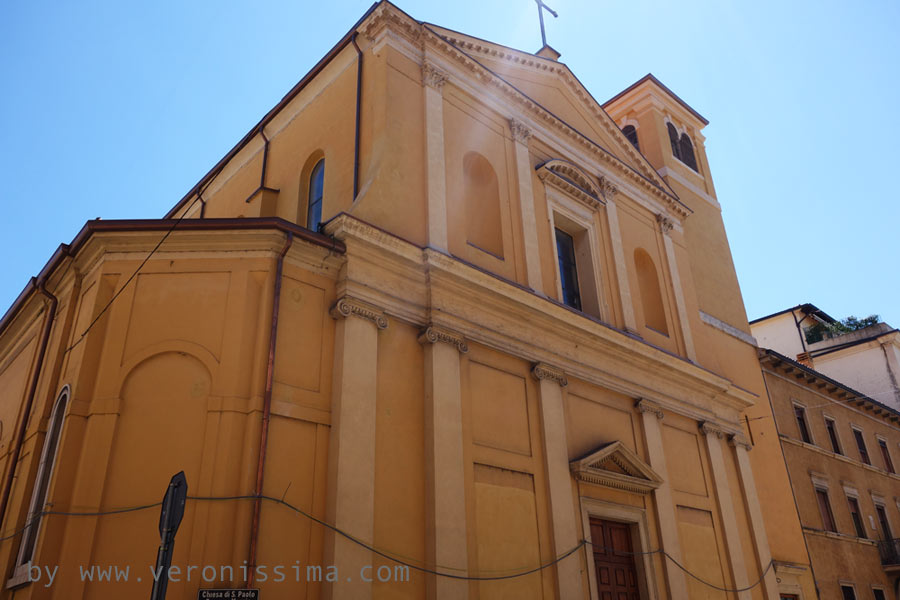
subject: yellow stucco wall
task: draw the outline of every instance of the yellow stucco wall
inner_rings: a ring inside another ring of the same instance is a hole
[[[172,473],[184,469],[190,486],[191,498],[176,542],[175,565],[232,565],[235,577],[209,586],[241,585],[239,568],[249,556],[254,499],[256,482],[278,256],[294,229],[253,217],[277,217],[304,227],[309,173],[316,160],[325,158],[323,221],[334,218],[321,237],[295,235],[283,259],[263,495],[260,514],[257,565],[282,565],[288,581],[256,581],[265,598],[420,598],[430,594],[493,598],[593,598],[591,555],[582,548],[561,562],[519,578],[458,583],[411,572],[409,581],[346,585],[292,580],[293,570],[360,557],[377,569],[397,566],[386,557],[361,551],[289,506],[333,523],[380,551],[414,565],[476,577],[519,573],[550,562],[582,542],[589,514],[629,524],[640,552],[664,549],[697,576],[724,588],[754,583],[769,557],[801,566],[807,558],[776,436],[764,425],[753,429],[752,482],[740,459],[749,444],[741,416],[770,413],[753,345],[700,319],[701,310],[742,332],[748,328],[719,213],[691,189],[671,186],[657,172],[665,145],[651,143],[663,111],[642,116],[642,156],[630,147],[611,119],[556,62],[549,70],[473,47],[535,103],[385,2],[358,28],[363,64],[358,196],[352,198],[357,55],[349,42],[263,126],[269,145],[263,194],[252,195],[260,184],[265,142],[256,134],[213,177],[203,194],[205,219],[243,217],[249,226],[177,227],[126,287],[126,283],[165,231],[128,226],[92,234],[47,282],[61,300],[3,527],[7,532],[24,523],[51,407],[63,384],[72,392],[46,505],[65,512],[92,512],[157,503]],[[38,598],[103,597],[145,593],[156,547],[158,507],[100,516],[44,516],[34,562],[61,568],[56,585],[27,584],[5,595]],[[8,455],[37,351],[43,303],[35,293],[0,337],[2,451]],[[596,314],[582,314],[561,304],[552,221],[569,209],[582,212],[596,243],[592,251]],[[500,253],[470,244],[463,174],[468,153],[481,155],[496,175]],[[728,598],[691,578],[658,552],[635,560],[646,598]],[[634,254],[640,249],[650,257],[658,280],[666,332],[648,328]],[[77,565],[116,563],[144,573],[143,582],[83,583]],[[592,180],[591,190],[567,190],[537,172],[550,159],[565,159]],[[616,441],[626,450],[592,469],[616,473],[616,484],[569,474],[573,464]],[[199,568],[190,581],[171,582],[168,597],[192,597],[203,582]],[[428,39],[425,62],[443,73],[443,81],[424,85],[418,35]],[[0,565],[12,575],[18,546],[14,539],[0,544]],[[200,205],[191,198],[172,215],[200,219]],[[714,194],[701,144],[696,145],[708,195]],[[760,584],[746,598],[776,597]],[[438,93],[438,117],[422,99]],[[433,234],[443,226],[446,248]],[[441,334],[421,337],[429,325]]]

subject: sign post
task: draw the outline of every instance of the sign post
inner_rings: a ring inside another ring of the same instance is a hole
[[[168,582],[168,570],[171,565],[175,536],[183,517],[188,485],[183,470],[172,477],[162,502],[159,527],[161,541],[159,546],[156,564],[156,574],[151,593],[151,600],[165,600]]]

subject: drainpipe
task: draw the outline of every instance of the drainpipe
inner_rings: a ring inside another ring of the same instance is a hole
[[[268,432],[271,414],[271,406],[274,375],[274,363],[276,347],[278,322],[283,266],[284,257],[292,245],[294,235],[289,231],[287,240],[277,259],[276,266],[272,309],[271,328],[267,363],[266,380],[262,420],[258,454],[258,461],[253,515],[250,536],[249,563],[249,571],[246,588],[251,588],[254,580],[256,565],[260,515],[264,478],[264,470],[266,458]]]
[[[361,106],[362,80],[363,54],[356,40],[358,33],[354,32],[351,41],[358,55],[357,68],[356,100],[355,117],[354,163],[353,188],[353,201],[355,201],[359,190],[360,143]]]
[[[8,506],[12,486],[30,418],[39,381],[43,368],[44,361],[58,305],[58,298],[46,289],[46,274],[38,280],[32,278],[32,282],[36,285],[41,293],[49,299],[49,304],[45,310],[46,316],[37,357],[16,439],[16,444],[10,459],[7,475],[0,504],[0,526],[3,523]],[[60,248],[64,253],[68,253],[68,247]]]

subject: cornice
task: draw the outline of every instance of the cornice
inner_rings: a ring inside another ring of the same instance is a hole
[[[564,371],[569,381],[576,378],[634,397],[646,398],[659,404],[662,409],[698,420],[738,421],[739,413],[755,403],[757,397],[718,375],[591,318],[538,295],[525,288],[434,249],[420,247],[343,213],[329,223],[325,230],[346,244],[344,278],[338,281],[339,294],[349,293],[383,307],[386,314],[423,328],[437,319],[440,326],[465,338],[470,348],[473,342],[534,362],[546,362]]]

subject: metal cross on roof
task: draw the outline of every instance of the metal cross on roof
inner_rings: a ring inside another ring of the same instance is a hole
[[[540,25],[543,46],[547,46],[544,22],[543,15],[543,10],[546,9],[554,18],[558,18],[558,14],[541,0],[535,0],[538,8]]]

